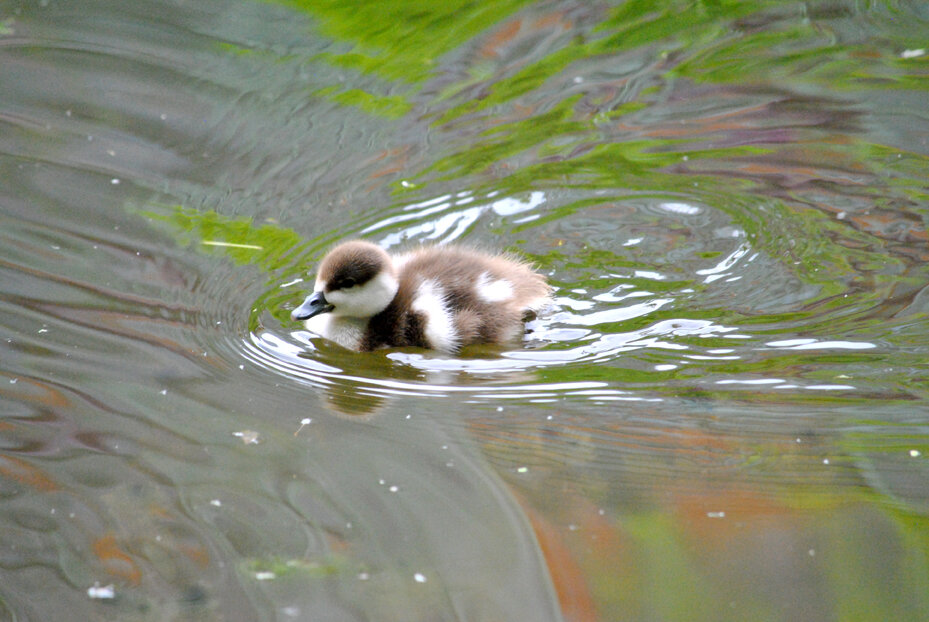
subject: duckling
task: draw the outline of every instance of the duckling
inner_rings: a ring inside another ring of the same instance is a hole
[[[357,351],[369,351],[385,347],[416,346],[453,354],[464,346],[477,343],[502,343],[514,340],[523,334],[523,324],[549,302],[551,289],[543,276],[532,271],[526,263],[508,255],[492,255],[456,246],[426,247],[393,256],[373,243],[354,239],[336,246],[323,259],[318,270],[314,291],[290,316],[295,320],[305,320],[307,329],[346,348]]]

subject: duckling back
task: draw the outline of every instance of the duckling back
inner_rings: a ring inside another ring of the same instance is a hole
[[[543,276],[532,271],[527,264],[513,257],[487,254],[458,247],[436,247],[417,250],[394,258],[399,284],[395,300],[380,314],[372,318],[361,344],[361,349],[368,350],[384,346],[419,346],[446,352],[455,352],[464,346],[476,343],[503,343],[513,340],[522,334],[524,320],[547,304],[551,290]]]

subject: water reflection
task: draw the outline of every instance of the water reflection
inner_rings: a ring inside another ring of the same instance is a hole
[[[361,235],[370,235],[384,229],[395,230],[400,223],[420,220],[422,222],[388,234],[379,241],[382,246],[389,248],[411,239],[421,239],[444,243],[458,239],[474,225],[485,212],[490,211],[499,216],[507,217],[534,209],[544,202],[544,192],[532,192],[524,202],[510,196],[471,208],[462,210],[453,208],[473,203],[476,199],[470,192],[464,191],[453,196],[445,195],[423,202],[404,207],[404,211],[413,213],[387,218],[361,230]],[[519,224],[539,218],[538,214],[514,220],[514,223]],[[493,199],[499,192],[490,192],[485,199]]]

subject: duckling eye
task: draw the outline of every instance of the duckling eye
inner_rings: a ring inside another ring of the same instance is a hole
[[[341,285],[341,289],[348,289],[354,287],[356,284],[355,278],[347,277],[342,281]]]

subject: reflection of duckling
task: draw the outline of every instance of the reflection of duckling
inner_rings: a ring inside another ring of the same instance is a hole
[[[502,343],[522,335],[523,323],[549,301],[550,289],[543,276],[535,273],[524,263],[512,257],[487,254],[458,247],[427,247],[393,257],[373,243],[351,240],[336,247],[325,256],[319,268],[314,292],[291,314],[294,320],[306,320],[307,329],[350,349],[367,352],[381,347],[418,346],[451,353],[466,345],[476,343]]]

